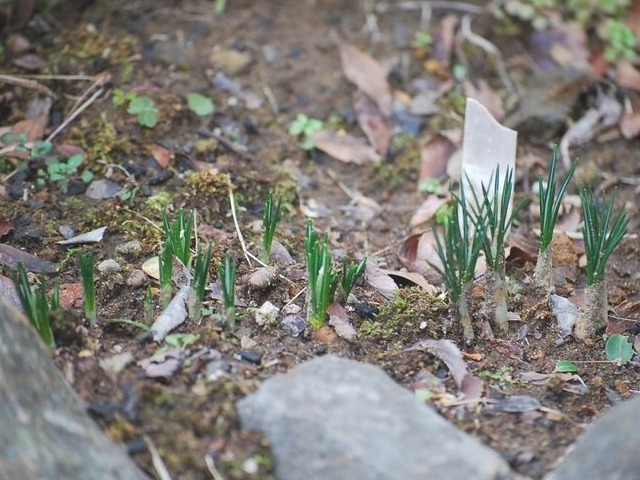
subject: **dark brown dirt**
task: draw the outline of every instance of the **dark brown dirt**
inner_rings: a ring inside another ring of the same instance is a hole
[[[340,163],[319,152],[305,153],[286,129],[299,112],[323,119],[340,115],[343,128],[357,132],[351,109],[354,87],[343,77],[337,46],[340,39],[354,43],[381,60],[413,55],[411,48],[399,46],[393,35],[418,29],[416,12],[379,15],[382,40],[375,42],[366,27],[361,2],[284,0],[267,2],[231,0],[224,15],[213,17],[211,1],[84,2],[84,11],[67,5],[42,12],[48,31],[37,25],[20,30],[30,39],[33,52],[46,61],[43,73],[71,75],[110,72],[114,87],[151,95],[160,111],[158,127],[145,130],[106,94],[77,118],[56,141],[83,147],[92,171],[136,188],[134,199],[91,200],[52,186],[35,190],[35,169],[5,181],[0,218],[14,227],[1,241],[60,264],[59,277],[64,287],[80,281],[74,251],[57,246],[59,225],[70,225],[78,233],[106,225],[109,233],[95,248],[99,259],[116,258],[124,268],[121,273],[97,276],[99,326],[90,330],[83,325],[81,301],[70,307],[70,329],[60,335],[54,359],[110,436],[128,446],[135,461],[153,476],[155,472],[144,441],[154,444],[173,478],[186,480],[212,478],[204,458],[209,458],[227,479],[274,478],[266,439],[240,430],[234,402],[256,389],[262,380],[315,356],[331,353],[379,365],[401,384],[411,387],[425,370],[443,378],[448,392],[432,399],[444,417],[504,455],[516,471],[536,479],[548,472],[582,430],[615,402],[636,390],[638,366],[619,367],[606,361],[601,338],[588,347],[571,341],[557,345],[554,321],[546,304],[531,291],[532,264],[509,264],[509,273],[519,289],[508,306],[521,316],[506,335],[496,334],[464,348],[469,370],[486,381],[483,398],[496,400],[511,395],[531,395],[547,408],[543,411],[509,413],[492,410],[490,401],[461,406],[444,364],[431,355],[403,349],[425,338],[448,338],[464,347],[458,325],[443,333],[442,322],[450,317],[446,304],[415,288],[402,290],[392,302],[363,284],[353,291],[360,300],[381,308],[382,314],[372,321],[349,311],[359,337],[351,343],[338,338],[327,344],[309,333],[294,339],[276,326],[257,327],[248,309],[239,306],[239,330],[231,332],[209,315],[200,323],[185,323],[178,332],[198,334],[179,371],[160,380],[147,377],[136,362],[153,354],[160,347],[131,326],[109,323],[115,319],[145,320],[145,287],[133,288],[125,280],[158,250],[160,234],[147,220],[160,224],[162,210],[174,213],[181,207],[198,210],[202,238],[212,226],[215,234],[213,277],[224,252],[230,249],[238,263],[238,295],[245,305],[256,307],[268,300],[282,307],[305,287],[304,244],[305,214],[315,202],[332,213],[314,220],[319,231],[329,231],[333,249],[372,256],[393,270],[401,267],[396,255],[411,216],[423,198],[416,190],[420,146],[443,125],[460,124],[460,116],[450,115],[451,100],[418,137],[397,141],[382,166],[357,166]],[[281,278],[267,291],[250,290],[245,277],[252,271],[244,259],[229,210],[227,182],[232,183],[239,208],[239,223],[252,252],[258,253],[260,237],[250,225],[261,218],[262,203],[272,187],[285,194],[285,216],[277,235],[298,263],[280,270]],[[636,235],[625,239],[609,264],[607,279],[612,306],[640,301],[638,278],[640,252]],[[638,181],[638,142],[618,140],[600,144],[590,143],[575,150],[582,164]],[[210,85],[216,71],[208,60],[214,49],[234,50],[251,56],[250,66],[230,77],[247,91],[272,97],[252,111],[230,99],[235,96]],[[518,193],[525,194],[538,173],[526,158],[548,158],[548,149],[526,140],[519,143]],[[5,126],[21,120],[34,91],[5,84],[0,92],[14,100],[0,104]],[[52,106],[51,125],[59,123],[74,102],[64,95],[80,95],[87,83],[42,80],[59,95]],[[348,214],[349,198],[337,181],[381,204],[382,213],[367,224]],[[579,365],[579,378],[552,377],[544,386],[521,381],[522,372],[552,373],[557,360],[570,360]],[[217,109],[212,118],[203,121],[187,110],[184,96],[193,90],[212,96]],[[633,186],[620,183],[617,201],[632,214],[630,233],[636,233],[640,217]],[[575,267],[582,246],[571,241],[575,278],[563,279],[557,290],[565,296],[584,287],[584,270]],[[234,150],[196,133],[218,128],[249,146],[247,152]],[[172,168],[153,166],[149,145],[161,145],[174,154]],[[406,91],[421,65],[414,58],[407,80],[396,66],[390,75],[395,88]],[[134,361],[116,374],[101,363],[121,352],[130,352]],[[129,240],[141,240],[143,254],[119,257],[114,248]],[[226,368],[221,376],[207,369],[207,359],[212,350],[220,351]],[[534,240],[532,215],[525,209],[520,218],[520,234]],[[157,285],[150,281],[155,315],[160,311]],[[7,53],[2,69],[19,74]],[[108,164],[122,165],[136,176],[133,180]],[[205,301],[212,313],[222,308],[216,300]],[[246,352],[260,355],[259,364],[247,360]],[[304,308],[304,294],[294,302]]]

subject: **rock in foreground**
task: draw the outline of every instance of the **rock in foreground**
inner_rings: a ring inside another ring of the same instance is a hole
[[[374,366],[326,355],[293,368],[291,372],[268,379],[256,392],[237,403],[243,427],[262,431],[270,440],[275,459],[277,475],[280,480],[345,480],[416,480],[435,479],[460,480],[505,479],[512,477],[509,467],[499,455],[450,424],[434,411],[416,399],[413,394],[398,385],[380,369]]]

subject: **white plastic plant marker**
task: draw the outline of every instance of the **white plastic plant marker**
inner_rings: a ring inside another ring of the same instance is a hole
[[[482,186],[491,191],[497,166],[499,167],[500,177],[500,187],[502,188],[505,173],[509,168],[513,170],[515,179],[515,164],[517,144],[517,132],[501,125],[480,102],[467,97],[466,102],[461,172],[461,181],[464,186],[467,201],[472,201],[474,191],[477,198],[482,199]],[[513,199],[507,214],[507,218],[511,215]],[[503,195],[501,190],[499,196]]]

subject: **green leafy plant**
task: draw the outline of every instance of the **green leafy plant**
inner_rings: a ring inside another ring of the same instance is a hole
[[[308,279],[308,320],[312,327],[317,329],[325,325],[327,320],[327,310],[333,299],[338,285],[339,277],[339,273],[332,269],[332,258],[328,243],[328,239],[326,234],[322,242],[319,241],[311,220],[307,220],[306,233],[305,250],[307,263]]]
[[[476,265],[485,239],[485,222],[481,217],[481,212],[477,212],[474,219],[468,207],[464,187],[460,188],[460,196],[453,195],[454,201],[450,216],[442,226],[441,234],[434,223],[433,227],[436,251],[442,265],[430,264],[441,275],[448,291],[451,304],[456,305],[459,319],[463,327],[464,338],[468,343],[474,339],[474,335],[468,303],[470,291],[474,277]]]
[[[201,94],[196,92],[192,92],[187,95],[187,101],[189,109],[197,115],[200,116],[205,116],[209,115],[213,113],[215,109],[214,104],[210,97]]]
[[[619,59],[633,61],[637,59],[636,51],[637,43],[637,38],[633,31],[621,20],[610,19],[605,22],[600,34],[606,44],[605,51],[605,60],[613,62]]]
[[[97,315],[95,297],[95,280],[94,276],[95,272],[95,251],[91,250],[91,252],[87,255],[80,253],[78,259],[79,260],[80,274],[83,290],[83,299],[85,315],[90,326],[95,326],[97,319]]]
[[[583,214],[583,233],[587,263],[587,277],[584,297],[576,323],[575,328],[576,337],[581,340],[585,340],[594,336],[597,329],[603,326],[607,317],[608,305],[607,295],[604,275],[605,267],[611,255],[620,243],[626,233],[630,220],[628,213],[624,210],[617,213],[614,218],[613,211],[615,197],[612,197],[608,205],[603,199],[602,204],[597,203],[589,189],[583,187],[580,192]]]
[[[433,43],[433,38],[428,32],[422,31],[418,31],[414,33],[413,43],[413,47],[417,49],[424,49],[430,47]]]
[[[556,183],[555,179],[558,156],[558,148],[556,144],[552,154],[546,185],[540,177],[538,184],[539,188],[538,192],[540,207],[540,236],[538,257],[534,273],[534,282],[537,287],[548,293],[552,291],[552,262],[551,245],[554,230],[558,217],[562,199],[565,193],[577,166],[577,162],[574,162],[570,167],[560,187],[556,194]]]
[[[235,294],[236,266],[230,252],[226,252],[224,260],[224,263],[218,267],[218,278],[222,292],[223,300],[223,319],[228,326],[232,329],[235,328],[236,321],[235,310]]]
[[[289,129],[289,133],[294,136],[303,138],[302,139],[301,147],[305,150],[311,150],[315,148],[315,143],[312,135],[324,129],[324,124],[322,121],[308,116],[304,114],[299,114],[291,124]]]
[[[605,352],[606,358],[610,361],[618,364],[619,365],[624,365],[632,359],[634,354],[632,344],[626,336],[619,334],[612,334],[607,340],[605,347]]]
[[[172,254],[175,255],[188,269],[190,266],[192,234],[193,236],[194,215],[192,211],[186,216],[184,209],[180,208],[177,219],[170,221],[166,212],[163,212],[163,228],[165,236],[165,248],[169,248]]]
[[[158,121],[159,111],[151,98],[145,95],[145,96],[136,97],[130,101],[127,112],[132,115],[136,115],[139,124],[144,127],[151,128],[155,127]]]
[[[164,309],[169,304],[173,296],[173,290],[172,286],[173,276],[173,252],[169,243],[166,242],[158,257],[159,278],[161,303]]]
[[[277,226],[280,220],[282,203],[282,195],[278,196],[278,201],[274,205],[273,198],[273,192],[270,191],[263,207],[263,218],[262,235],[263,245],[261,258],[264,262],[268,263]]]
[[[46,169],[38,169],[37,174],[36,185],[42,189],[47,183],[56,184],[64,194],[68,191],[69,182],[71,178],[79,173],[79,168],[83,162],[83,156],[80,154],[73,155],[66,160],[62,160],[54,151],[54,146],[49,142],[39,141],[34,143],[29,153],[32,159],[43,158]],[[94,176],[90,170],[86,169],[80,174],[80,178],[83,182],[88,183],[93,180]]]
[[[498,167],[489,182],[490,187],[482,185],[481,199],[473,189],[475,207],[474,214],[476,224],[486,221],[485,236],[482,246],[487,266],[486,284],[488,291],[485,297],[485,303],[490,311],[492,310],[495,323],[504,331],[508,331],[507,304],[507,290],[504,252],[506,235],[518,213],[523,208],[525,203],[524,198],[510,211],[512,200],[514,184],[513,179],[513,170],[509,168],[502,178]]]
[[[554,372],[563,373],[578,373],[578,366],[572,362],[567,360],[558,360],[555,367]]]
[[[46,286],[44,280],[41,281],[40,286],[33,290],[30,284],[24,265],[20,263],[17,270],[17,275],[14,279],[14,284],[25,313],[31,324],[39,334],[46,345],[51,349],[55,348],[55,343],[53,331],[51,326],[49,313],[60,309],[59,296],[59,285],[56,281],[51,297],[47,297]]]

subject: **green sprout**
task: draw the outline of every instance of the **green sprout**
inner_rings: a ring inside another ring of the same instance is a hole
[[[214,0],[213,3],[213,10],[215,15],[220,15],[224,13],[226,9],[228,0]]]
[[[83,298],[85,315],[89,323],[92,327],[96,324],[97,318],[95,295],[95,282],[94,278],[95,268],[95,253],[93,250],[86,256],[80,253],[78,260],[79,260],[80,274],[83,290]]]
[[[485,298],[488,306],[494,313],[494,322],[504,331],[508,330],[507,307],[507,294],[504,252],[506,235],[513,221],[526,202],[523,198],[509,213],[514,186],[513,177],[513,169],[508,168],[503,179],[500,175],[499,165],[489,182],[493,186],[489,188],[482,184],[482,199],[478,198],[474,189],[475,216],[486,221],[485,237],[482,247],[488,269],[487,276],[488,293]]]
[[[187,101],[189,109],[197,115],[200,116],[205,116],[209,115],[213,113],[215,109],[213,102],[210,97],[201,94],[196,92],[192,92],[187,95]]]
[[[37,174],[36,185],[41,188],[45,186],[47,182],[57,185],[64,194],[68,191],[69,183],[70,178],[79,173],[79,168],[83,162],[83,156],[80,154],[73,155],[65,161],[61,160],[54,152],[54,146],[49,142],[39,141],[34,143],[29,153],[31,158],[43,158],[45,163],[46,169],[38,169]],[[90,170],[86,169],[81,173],[80,178],[84,183],[88,183],[93,180],[94,174]]]
[[[289,130],[289,134],[297,137],[301,135],[302,139],[301,147],[305,150],[313,150],[315,147],[315,143],[312,135],[324,129],[324,123],[320,120],[308,116],[304,114],[299,114],[291,124]]]
[[[538,257],[534,273],[534,280],[536,287],[543,289],[546,293],[552,291],[552,261],[551,244],[554,230],[558,217],[562,199],[567,189],[570,180],[574,173],[578,162],[574,162],[570,167],[559,189],[556,194],[556,185],[555,178],[558,155],[558,148],[556,144],[552,154],[549,172],[547,179],[546,187],[541,177],[539,180],[540,224],[540,236]]]
[[[417,49],[425,49],[433,45],[433,38],[428,32],[422,31],[417,31],[414,35],[413,43],[413,47]]]
[[[51,349],[55,349],[55,342],[49,316],[49,313],[60,309],[59,296],[59,283],[55,281],[53,293],[51,297],[47,298],[46,287],[44,280],[41,282],[39,287],[34,291],[30,285],[26,271],[23,264],[19,262],[17,275],[14,280],[14,284],[25,313],[31,324],[36,330],[46,345]]]
[[[605,267],[611,255],[621,242],[626,233],[630,220],[628,213],[624,210],[617,213],[614,218],[613,211],[615,197],[612,197],[608,205],[603,200],[602,205],[598,205],[589,189],[583,187],[580,192],[584,223],[582,231],[585,245],[587,278],[584,298],[576,324],[575,329],[576,337],[581,340],[585,340],[594,336],[597,329],[602,327],[607,317],[608,303],[604,274]]]
[[[339,297],[338,302],[344,304],[348,299],[350,293],[358,278],[359,278],[363,275],[366,265],[366,257],[356,264],[348,265],[346,257],[343,259],[341,278],[339,286]]]
[[[319,241],[316,234],[311,220],[307,220],[305,249],[307,262],[308,277],[309,322],[313,328],[317,329],[325,325],[327,320],[327,310],[334,297],[339,279],[339,273],[332,269],[332,258],[328,243],[328,238],[326,234],[322,242]]]
[[[224,259],[224,263],[218,267],[218,277],[223,297],[223,305],[224,309],[223,318],[225,322],[231,329],[235,328],[235,292],[236,270],[236,266],[229,251],[227,252]]]
[[[187,218],[185,215],[184,209],[180,208],[177,219],[170,222],[166,212],[163,212],[163,229],[165,234],[166,244],[165,248],[169,248],[172,253],[188,268],[190,267],[192,234],[194,222],[194,215],[192,211]]]
[[[151,98],[145,95],[131,99],[127,111],[130,115],[136,115],[139,125],[148,128],[152,128],[156,126],[158,121],[159,111]]]
[[[475,220],[471,218],[471,212],[468,207],[465,195],[464,187],[461,186],[459,197],[454,195],[454,205],[441,233],[434,227],[435,248],[442,265],[430,264],[442,277],[450,297],[450,302],[457,306],[459,319],[462,323],[465,340],[471,342],[474,336],[468,302],[471,288],[479,255],[484,243],[486,226],[481,212],[476,212]]]
[[[173,272],[173,253],[170,244],[167,242],[158,257],[160,291],[161,303],[164,309],[169,303],[173,296],[172,282]]]
[[[634,61],[638,58],[636,54],[637,38],[633,31],[621,20],[608,19],[602,28],[601,35],[606,44],[605,51],[605,59],[610,62],[613,62],[620,59],[630,61]]]
[[[263,241],[262,260],[268,264],[276,229],[280,219],[282,202],[282,195],[280,195],[276,204],[273,201],[273,192],[270,191],[263,207]]]
[[[204,255],[199,250],[196,256],[194,267],[193,277],[191,282],[191,286],[195,291],[200,302],[203,300],[205,288],[208,276],[208,272],[212,257],[212,248],[210,245]]]

